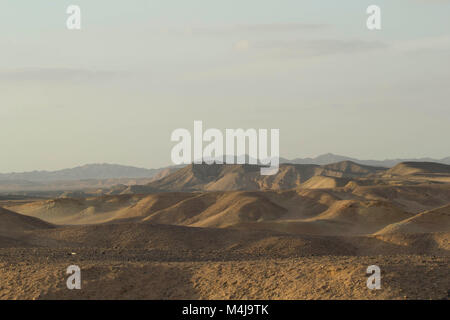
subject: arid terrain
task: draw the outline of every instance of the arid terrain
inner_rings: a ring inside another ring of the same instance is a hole
[[[163,172],[142,184],[122,184],[103,188],[101,192],[85,193],[76,197],[69,193],[53,198],[0,198],[0,299],[448,299],[450,287],[450,166],[431,162],[402,162],[391,168],[376,167],[344,161],[327,165],[307,164],[283,164],[275,176],[260,176],[258,166],[244,165],[192,165]],[[69,290],[66,286],[66,270],[71,264],[81,267],[82,290]],[[381,268],[381,290],[368,290],[366,268],[375,264]]]

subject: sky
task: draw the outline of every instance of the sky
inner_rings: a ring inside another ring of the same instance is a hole
[[[62,169],[90,163],[112,163],[149,168],[171,165],[170,153],[175,143],[170,141],[171,132],[179,127],[193,130],[193,120],[202,120],[205,128],[280,129],[280,155],[287,158],[316,156],[328,152],[364,159],[406,158],[427,157],[442,158],[450,155],[449,139],[450,135],[450,1],[446,0],[327,0],[319,1],[297,0],[160,0],[147,1],[83,0],[0,0],[0,172]],[[366,7],[374,4],[381,7],[382,30],[369,31],[366,26]],[[81,9],[81,30],[67,30],[68,5],[78,5]]]

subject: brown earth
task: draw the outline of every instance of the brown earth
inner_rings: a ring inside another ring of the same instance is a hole
[[[154,190],[170,185],[183,191],[106,195],[97,197],[32,200],[4,200],[0,202],[0,299],[447,299],[450,286],[449,268],[450,250],[450,184],[434,178],[445,173],[429,172],[425,175],[408,171],[403,176],[394,170],[386,177],[386,171],[346,162],[328,166],[282,167],[278,176],[262,178],[253,173],[253,167],[186,167],[161,178]],[[80,266],[82,273],[82,290],[69,291],[65,286],[67,266],[74,264]],[[374,263],[382,269],[382,290],[368,290],[366,268]],[[237,187],[244,190],[212,190]]]

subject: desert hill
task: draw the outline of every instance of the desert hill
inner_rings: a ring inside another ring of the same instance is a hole
[[[331,166],[283,166],[277,176],[259,177],[259,168],[242,166],[185,168],[163,177],[158,183],[168,189],[173,185],[181,191],[162,192],[153,184],[153,193],[120,194],[125,186],[117,186],[109,195],[93,196],[67,192],[61,199],[5,198],[0,200],[0,269],[3,281],[0,287],[0,299],[235,299],[283,299],[339,298],[372,299],[381,298],[442,299],[448,296],[448,264],[450,256],[450,228],[449,223],[450,183],[412,178],[418,175],[384,177],[385,172],[345,162]],[[83,290],[67,290],[63,272],[72,264],[81,265],[83,272]],[[366,286],[367,266],[375,264],[383,267],[383,290],[369,291]],[[235,188],[239,186],[258,190],[206,191],[202,189]]]
[[[52,225],[39,219],[33,217],[22,215],[0,207],[0,235],[8,234],[13,232],[17,232],[33,230],[38,229],[47,229],[52,227]]]
[[[55,227],[51,224],[43,221],[39,219],[16,213],[0,207],[0,248],[28,247],[33,246],[33,236],[30,237],[28,233],[32,233],[34,231],[43,230],[48,231]]]
[[[401,233],[420,233],[443,232],[450,230],[450,205],[448,205],[435,209],[426,211],[415,215],[409,218],[394,224],[388,226],[376,233],[378,234]]]
[[[388,170],[385,174],[392,175],[402,176],[413,175],[426,175],[430,174],[435,175],[435,174],[444,175],[450,175],[450,165],[443,164],[431,162],[403,162]]]
[[[401,185],[403,186],[394,185],[358,186],[351,191],[354,196],[359,196],[369,200],[380,200],[385,201],[404,209],[406,212],[417,213],[449,204],[450,184],[420,184],[418,185]]]
[[[0,181],[26,181],[29,183],[33,182],[82,180],[91,179],[99,180],[125,178],[149,178],[158,175],[164,175],[171,171],[184,167],[184,165],[176,166],[170,166],[154,169],[149,169],[113,164],[104,163],[102,164],[87,164],[76,167],[53,171],[40,171],[20,172],[0,173]],[[327,165],[342,162],[351,162],[366,166],[389,168],[403,162],[431,162],[450,165],[450,157],[439,159],[428,158],[410,159],[364,160],[330,153],[326,153],[313,158],[298,158],[292,159],[280,158],[280,164],[298,164],[321,165]]]
[[[277,174],[270,176],[261,176],[258,165],[220,165],[192,164],[168,174],[160,179],[144,185],[135,185],[116,189],[113,194],[133,194],[178,191],[188,192],[197,191],[229,191],[244,190],[248,191],[265,190],[283,190],[295,188],[334,188],[347,186],[351,188],[359,186],[382,185],[413,185],[425,182],[436,183],[447,183],[448,176],[447,171],[450,166],[436,163],[402,163],[389,170],[385,168],[362,165],[349,161],[344,161],[327,165],[293,164],[281,164]],[[431,174],[422,173],[419,180],[404,178],[404,173],[411,172],[417,172],[418,168],[422,168],[420,172],[427,172]],[[416,168],[411,171],[410,168]]]
[[[8,209],[56,224],[82,224],[140,222],[187,226],[220,228],[250,226],[257,229],[263,226],[267,229],[299,234],[333,235],[356,234],[372,234],[394,223],[398,223],[426,210],[431,210],[450,203],[450,185],[423,185],[419,186],[358,186],[354,188],[309,189],[302,188],[287,190],[247,191],[181,192],[166,192],[150,194],[134,194],[112,195],[82,199],[60,199],[33,201],[22,203],[11,203]]]
[[[378,167],[358,164],[354,162],[350,161],[342,161],[340,162],[324,165],[321,167],[330,171],[330,175],[335,172],[340,173],[342,177],[359,177],[375,173],[383,172],[387,169],[383,167]]]
[[[385,165],[385,161],[360,160],[352,158],[330,154],[326,154],[315,158],[298,159],[290,160],[280,158],[282,170],[277,176],[280,180],[267,178],[265,182],[260,179],[250,177],[252,169],[235,166],[226,170],[222,168],[216,172],[216,178],[202,179],[203,173],[198,173],[197,179],[189,179],[190,174],[186,172],[185,183],[176,180],[176,176],[156,184],[152,183],[163,179],[175,173],[186,165],[168,167],[156,169],[147,169],[108,164],[91,164],[69,169],[54,171],[39,171],[16,173],[6,173],[0,174],[0,194],[9,196],[36,197],[54,198],[60,196],[74,196],[79,197],[106,194],[135,193],[148,193],[164,191],[221,190],[285,189],[295,187],[305,182],[306,178],[318,175],[339,178],[355,178],[379,176],[385,171],[404,160],[386,160],[389,165]],[[418,174],[414,176],[438,182],[450,182],[449,174],[444,175],[438,167],[438,174],[429,175]],[[450,164],[450,158],[435,160],[430,158],[414,159],[414,161],[427,162],[434,161],[438,164]],[[385,176],[400,179],[405,175],[399,175],[393,170],[394,174]],[[327,183],[317,184],[321,189],[326,185],[332,186],[331,179]],[[351,181],[358,185],[367,184],[366,181]],[[247,178],[237,178],[243,171]],[[300,171],[301,180],[297,181],[297,171]],[[201,170],[197,168],[193,170],[192,166],[186,171]],[[310,167],[309,172],[305,173],[306,167]]]
[[[250,191],[259,190],[278,190],[295,188],[300,186],[313,177],[318,176],[340,178],[355,178],[364,177],[385,171],[385,168],[365,166],[348,161],[322,166],[315,165],[297,164],[281,164],[277,174],[270,176],[262,176],[260,173],[260,166],[254,165],[247,165],[191,164],[160,179],[142,186],[131,186],[123,190],[123,194],[130,193],[149,193],[161,191],[221,191],[244,190]],[[349,181],[345,179],[345,184]]]
[[[347,186],[349,182],[353,181],[349,178],[340,178],[336,177],[320,176],[313,176],[305,182],[301,184],[300,185],[301,188],[310,189],[328,189]]]
[[[416,254],[426,252],[430,254],[449,255],[448,232],[444,233],[399,236],[395,234],[390,237],[382,235],[373,236],[321,235],[298,234],[262,228],[248,228],[243,224],[236,228],[203,228],[159,224],[144,222],[115,223],[73,226],[58,226],[50,228],[38,228],[11,233],[9,237],[0,236],[0,248],[9,248],[15,244],[19,247],[39,247],[44,259],[48,255],[54,258],[62,258],[73,252],[80,252],[85,259],[95,256],[101,260],[109,259],[113,261],[125,256],[132,261],[219,261],[223,260],[268,259],[320,256],[360,256],[369,255]],[[402,240],[404,245],[397,245]]]
[[[315,222],[323,222],[325,221],[346,224],[346,233],[366,234],[370,234],[379,230],[388,224],[397,222],[403,220],[412,216],[413,214],[407,212],[387,202],[381,201],[367,201],[345,200],[337,201],[325,211],[319,215],[306,221]]]

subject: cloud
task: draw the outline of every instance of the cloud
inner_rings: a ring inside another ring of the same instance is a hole
[[[291,23],[275,23],[271,24],[244,24],[224,26],[203,26],[179,28],[174,28],[162,27],[158,30],[166,34],[181,35],[195,35],[208,36],[231,35],[249,35],[273,33],[306,32],[321,30],[327,28],[329,25],[321,24],[313,24]]]
[[[0,70],[0,81],[17,82],[37,81],[42,82],[74,82],[100,80],[106,80],[114,78],[122,74],[122,72],[112,71],[79,69],[63,68],[19,68],[15,69]]]
[[[434,52],[448,54],[450,49],[450,36],[444,35],[445,36],[430,37],[401,41],[395,44],[395,48],[400,52],[416,53],[423,52]]]
[[[450,0],[413,0],[416,2],[424,4],[424,3],[429,4],[449,4],[450,2]]]
[[[252,47],[261,52],[271,55],[285,57],[310,57],[326,55],[356,53],[386,48],[389,46],[382,42],[375,41],[355,40],[318,39],[316,40],[269,41],[258,42],[252,45]]]
[[[239,40],[233,45],[233,49],[236,51],[242,52],[244,51],[248,51],[249,47],[250,49],[250,44],[248,40]]]
[[[327,28],[328,26],[324,24],[312,24],[290,23],[285,23],[281,24],[264,24],[242,25],[236,25],[231,29],[238,32],[263,32],[265,33],[270,32],[274,33],[275,32],[279,32],[302,31],[308,31],[319,30]]]

